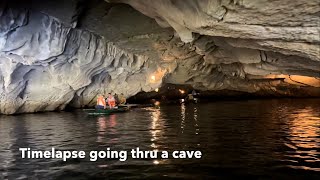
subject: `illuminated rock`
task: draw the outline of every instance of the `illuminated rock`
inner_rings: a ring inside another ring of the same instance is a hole
[[[124,93],[127,98],[143,91],[148,92],[155,90],[165,83],[190,85],[199,90],[233,90],[253,93],[266,92],[288,95],[282,88],[313,88],[312,93],[319,94],[320,74],[319,25],[318,27],[319,11],[318,2],[313,0],[295,2],[283,1],[275,3],[243,1],[218,1],[214,0],[194,1],[189,0],[179,1],[162,0],[150,1],[117,0],[111,2],[123,2],[131,5],[143,14],[124,4],[109,4],[103,1],[45,1],[29,0],[34,3],[16,4],[11,1],[1,1],[0,6],[0,113],[10,114],[28,112],[48,111],[64,109],[67,105],[78,107],[95,104],[96,95],[100,93]]]

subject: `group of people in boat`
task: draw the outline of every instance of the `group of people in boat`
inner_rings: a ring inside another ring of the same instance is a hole
[[[107,94],[109,95],[104,96],[101,94],[98,95],[97,100],[96,109],[105,109],[109,107],[111,109],[112,109],[119,105],[123,105],[126,104],[126,99],[123,93],[121,93],[119,97],[116,93],[113,95],[110,93]]]

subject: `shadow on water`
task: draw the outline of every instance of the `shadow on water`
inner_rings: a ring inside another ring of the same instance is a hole
[[[311,99],[283,99],[277,100],[222,101],[210,103],[162,106],[158,109],[152,108],[136,109],[127,113],[96,117],[87,115],[82,111],[58,113],[31,114],[15,116],[0,116],[0,177],[12,179],[43,178],[55,179],[68,178],[82,179],[99,178],[145,178],[149,179],[158,178],[185,178],[189,179],[206,178],[230,178],[235,176],[247,178],[295,178],[299,179],[310,178],[318,178],[320,171],[319,167],[320,125],[320,101]],[[129,157],[125,162],[120,162],[119,158],[109,159],[102,159],[92,162],[89,157],[82,159],[74,159],[64,162],[58,159],[22,159],[19,151],[19,147],[29,147],[35,150],[49,150],[53,147],[60,150],[82,150],[87,152],[111,149],[119,151],[128,150],[128,156],[131,149],[138,147],[142,150],[165,150],[171,152],[178,150],[200,150],[203,155],[201,159],[149,159],[134,159]]]

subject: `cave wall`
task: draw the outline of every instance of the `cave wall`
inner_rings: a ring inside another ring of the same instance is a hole
[[[129,97],[143,91],[149,92],[159,87],[164,83],[188,85],[202,91],[223,90],[230,90],[254,93],[261,92],[286,96],[298,95],[297,90],[306,96],[320,96],[320,79],[319,25],[317,20],[320,10],[315,1],[284,3],[284,1],[271,3],[261,0],[257,3],[249,1],[217,1],[213,0],[193,1],[168,0],[150,1],[116,0],[110,4],[101,0],[45,1],[20,1],[1,1],[0,6],[0,113],[8,114],[43,111],[62,110],[68,105],[75,107],[82,107],[95,104],[95,96],[109,92],[122,93]],[[291,11],[287,8],[291,7],[298,7]]]
[[[189,47],[192,57],[179,62],[179,66],[169,77],[166,81],[171,83],[190,84],[197,89],[210,90],[229,89],[252,92],[256,92],[262,89],[278,92],[277,86],[283,87],[292,85],[296,88],[308,86],[313,87],[320,87],[319,73],[320,65],[320,30],[319,26],[320,6],[318,0],[293,1],[268,1],[262,0],[256,1],[234,0],[161,0],[157,1],[147,0],[143,1],[129,0],[108,0],[108,2],[121,3],[127,3],[147,16],[152,17],[161,27],[172,27],[182,42],[177,42],[180,47]]]
[[[131,96],[141,91],[150,91],[160,85],[162,81],[162,76],[167,69],[158,67],[158,64],[153,64],[149,61],[147,56],[134,54],[125,51],[117,47],[113,42],[109,42],[101,36],[85,30],[77,29],[73,28],[44,13],[27,9],[13,9],[8,6],[0,10],[0,25],[1,29],[0,44],[0,113],[10,114],[26,112],[49,111],[63,109],[70,103],[76,107],[95,104],[95,97],[99,94],[105,94],[109,92],[123,93],[127,96]],[[159,75],[152,83],[149,77],[151,73],[158,73]]]

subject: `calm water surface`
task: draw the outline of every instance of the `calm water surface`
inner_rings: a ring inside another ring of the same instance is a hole
[[[71,112],[34,114],[14,116],[0,116],[0,179],[88,179],[92,178],[101,179],[137,178],[154,179],[174,178],[191,179],[228,178],[236,176],[240,177],[266,179],[274,178],[281,179],[302,179],[309,178],[316,179],[320,177],[320,99],[298,99],[277,100],[224,101],[193,105],[183,105],[163,106],[159,109],[149,108],[132,110],[131,112],[103,117],[89,117],[83,111]],[[175,159],[129,159],[123,163],[117,160],[103,159],[93,162],[88,159],[76,159],[65,161],[54,159],[21,159],[19,147],[29,147],[39,150],[48,150],[52,147],[62,150],[83,150],[87,152],[94,150],[106,150],[107,146],[115,150],[128,150],[138,147],[144,150],[166,150],[171,152],[175,150],[201,150],[203,155],[201,159],[191,159],[187,160]]]

